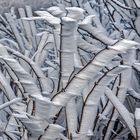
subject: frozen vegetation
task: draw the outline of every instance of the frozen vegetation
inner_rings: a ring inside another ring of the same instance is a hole
[[[140,43],[140,0],[45,0],[0,0],[0,92],[0,140],[140,140]]]

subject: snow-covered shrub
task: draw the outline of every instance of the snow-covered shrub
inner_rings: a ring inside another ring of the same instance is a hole
[[[0,18],[0,110],[0,140],[44,140],[95,140],[140,139],[140,126],[139,122],[140,118],[139,107],[140,94],[139,75],[140,68],[139,57],[139,20],[139,9],[140,3],[136,0],[132,1],[104,0],[52,0],[49,8],[42,9],[36,2],[30,4],[39,7],[39,10],[32,11],[31,6],[25,6],[25,8],[19,8],[15,11],[12,7],[10,12],[4,13]],[[7,6],[9,8],[16,4],[12,4]]]

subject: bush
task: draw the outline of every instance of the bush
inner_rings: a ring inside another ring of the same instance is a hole
[[[139,56],[139,5],[138,1],[123,1],[110,0],[106,1],[102,0],[95,1],[89,0],[84,1],[80,0],[56,0],[51,1],[19,1],[13,1],[9,3],[6,1],[1,1],[1,7],[7,7],[1,10],[3,14],[0,18],[0,65],[1,69],[0,74],[0,138],[3,140],[56,140],[65,140],[69,139],[80,140],[114,140],[121,139],[125,140],[132,139],[140,139],[139,122],[140,118],[139,111],[139,101],[140,97],[139,92],[140,88],[139,81],[139,73],[140,69]],[[28,4],[33,6],[33,12],[30,6],[24,6]],[[11,6],[16,6],[16,11],[13,7],[9,10]]]

